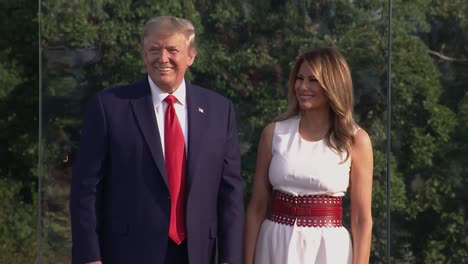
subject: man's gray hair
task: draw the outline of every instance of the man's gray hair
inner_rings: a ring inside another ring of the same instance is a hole
[[[145,23],[141,40],[141,47],[144,48],[144,41],[147,36],[154,30],[160,33],[171,35],[175,33],[180,33],[184,34],[187,40],[189,48],[196,52],[195,39],[195,29],[193,25],[189,20],[182,18],[171,16],[160,16],[151,19]]]

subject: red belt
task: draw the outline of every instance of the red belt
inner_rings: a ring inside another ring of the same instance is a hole
[[[270,221],[293,226],[297,219],[297,226],[318,227],[342,227],[342,197],[338,197],[321,195],[296,196],[279,191],[274,191],[271,212],[268,218]]]

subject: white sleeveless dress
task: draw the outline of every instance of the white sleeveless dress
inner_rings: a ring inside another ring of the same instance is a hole
[[[322,140],[313,142],[302,139],[298,131],[300,117],[294,117],[287,120],[277,122],[274,130],[272,146],[272,158],[269,170],[269,179],[273,189],[294,195],[319,195],[344,196],[349,184],[350,159],[340,165],[341,157]],[[295,224],[291,226],[274,222],[267,219],[262,223],[257,242],[255,254],[255,264],[352,264],[352,244],[348,230],[344,227],[300,227]]]

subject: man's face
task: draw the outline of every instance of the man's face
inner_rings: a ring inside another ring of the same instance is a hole
[[[162,90],[169,93],[174,92],[182,82],[187,68],[192,65],[195,57],[195,52],[190,50],[189,49],[187,38],[182,33],[166,34],[162,34],[156,31],[154,31],[144,39],[143,56],[147,71],[153,82]]]

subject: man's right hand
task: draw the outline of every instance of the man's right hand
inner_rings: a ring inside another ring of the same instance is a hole
[[[102,264],[102,261],[92,261],[94,262],[89,262],[85,264]]]

